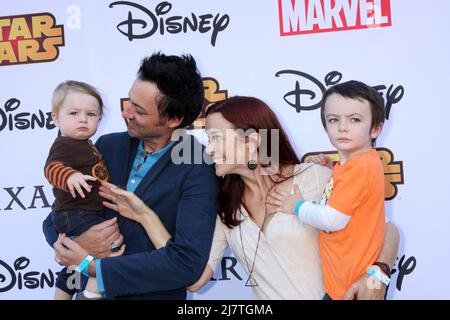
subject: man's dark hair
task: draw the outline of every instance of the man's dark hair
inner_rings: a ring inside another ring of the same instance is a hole
[[[385,119],[385,110],[383,97],[373,88],[360,81],[352,80],[346,82],[340,83],[329,88],[327,90],[323,95],[321,107],[321,120],[324,127],[326,130],[325,108],[325,104],[327,99],[331,94],[335,93],[344,97],[348,98],[368,101],[370,105],[372,118],[371,125],[371,130],[384,123]],[[374,146],[376,139],[372,139],[372,146]]]
[[[170,119],[179,118],[184,119],[177,128],[182,128],[192,124],[194,120],[198,117],[201,111],[204,98],[204,91],[203,82],[200,73],[197,68],[195,60],[191,55],[187,54],[179,56],[170,55],[170,56],[158,52],[142,60],[138,73],[138,79],[146,81],[154,82],[164,97],[158,101],[158,110],[161,116],[165,116]]]

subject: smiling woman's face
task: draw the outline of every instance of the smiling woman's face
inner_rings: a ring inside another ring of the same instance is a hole
[[[216,172],[216,176],[223,176],[227,174],[238,174],[240,169],[246,168],[246,164],[248,160],[248,149],[245,142],[245,138],[238,135],[233,125],[222,116],[222,114],[217,112],[209,115],[206,120],[206,128],[209,140],[209,141],[206,151],[212,158],[215,164]]]

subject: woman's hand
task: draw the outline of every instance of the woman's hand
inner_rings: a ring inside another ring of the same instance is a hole
[[[284,191],[280,190],[276,188],[270,192],[267,196],[266,204],[267,204],[271,207],[267,209],[268,214],[273,214],[277,212],[281,212],[291,214],[295,214],[295,208],[297,204],[303,197],[297,184],[294,184],[294,194],[290,194]]]
[[[133,220],[141,224],[146,231],[149,238],[157,249],[158,249],[166,245],[166,242],[172,237],[170,235],[157,214],[132,192],[125,191],[112,184],[102,181],[101,183],[99,195],[112,202],[103,201],[103,203],[106,207],[118,212],[125,217]]]
[[[101,181],[101,183],[99,195],[104,198],[112,202],[104,201],[103,200],[103,204],[108,208],[118,212],[123,216],[130,219],[134,220],[139,223],[142,223],[142,219],[147,207],[144,202],[140,199],[132,192],[121,189],[114,185],[104,181]]]
[[[69,266],[78,265],[85,259],[88,254],[88,252],[84,249],[77,243],[73,240],[72,240],[64,234],[60,234],[57,240],[54,245],[55,253],[55,259],[58,263],[67,267]],[[126,245],[123,245],[119,251],[115,252],[111,252],[107,257],[112,257],[119,256],[123,254],[125,250]]]

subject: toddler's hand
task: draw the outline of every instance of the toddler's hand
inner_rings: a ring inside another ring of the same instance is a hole
[[[93,177],[89,175],[84,175],[79,172],[75,172],[77,173],[71,174],[67,180],[67,187],[69,190],[73,198],[76,198],[76,192],[74,191],[77,191],[79,195],[83,198],[85,198],[85,195],[83,191],[83,187],[87,192],[91,192],[91,186],[86,182],[90,180],[92,181],[96,181],[97,180]]]

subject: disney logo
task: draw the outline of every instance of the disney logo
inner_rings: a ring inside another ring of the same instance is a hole
[[[16,286],[20,291],[24,288],[31,289],[41,288],[42,290],[45,286],[54,287],[55,283],[55,274],[49,268],[47,274],[34,271],[23,272],[30,264],[30,259],[23,257],[19,257],[14,261],[13,266],[10,266],[5,262],[0,259],[0,293],[8,291],[12,289]]]
[[[191,31],[203,33],[211,32],[211,45],[215,46],[218,34],[227,28],[230,18],[227,14],[222,15],[218,13],[214,15],[210,14],[197,15],[193,13],[189,16],[183,17],[178,15],[166,16],[172,9],[172,4],[166,1],[164,1],[156,5],[154,13],[142,5],[133,2],[125,1],[117,1],[110,4],[109,7],[112,8],[117,5],[123,5],[140,10],[136,14],[142,13],[146,15],[147,21],[143,19],[135,18],[130,10],[126,19],[118,24],[117,28],[120,33],[128,37],[128,41],[150,37],[158,31],[162,36],[166,32],[172,34],[176,34],[182,32],[186,34],[189,28]],[[139,29],[143,33],[137,33],[135,27]]]
[[[338,71],[332,71],[326,74],[324,78],[324,84],[313,76],[304,72],[296,70],[280,70],[274,76],[279,77],[283,75],[292,75],[297,77],[295,84],[294,89],[286,93],[283,97],[284,100],[287,104],[295,109],[298,114],[301,110],[308,111],[320,108],[323,95],[328,87],[339,83],[342,79],[342,74]],[[392,106],[400,101],[404,94],[404,87],[400,85],[395,87],[392,83],[388,88],[386,85],[377,85],[372,87],[375,89],[383,96],[385,90],[388,89],[385,93],[385,99],[386,119],[388,120]]]
[[[391,274],[392,275],[393,275],[398,272],[397,280],[396,282],[396,286],[397,290],[401,291],[403,281],[405,276],[411,274],[415,268],[417,263],[415,257],[413,256],[410,257],[405,260],[405,255],[403,255],[400,259],[398,263],[398,270],[394,268],[392,269]],[[397,259],[398,261],[398,256]]]
[[[15,98],[11,98],[5,102],[4,106],[4,110],[0,107],[0,131],[7,128],[11,131],[15,128],[19,130],[34,129],[35,127],[44,128],[44,127],[49,130],[55,128],[51,116],[51,112],[44,112],[40,110],[36,114],[32,114],[28,112],[23,112],[15,114],[12,113],[19,108],[21,104],[20,100]]]

